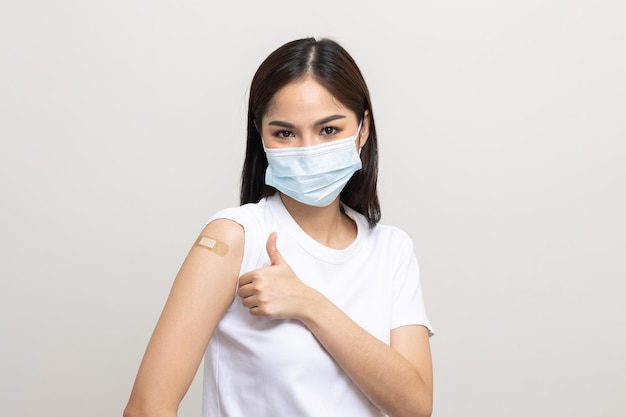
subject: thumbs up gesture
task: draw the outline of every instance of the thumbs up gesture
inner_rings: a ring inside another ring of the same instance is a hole
[[[243,305],[249,309],[252,315],[270,318],[302,318],[306,312],[306,308],[314,299],[317,292],[302,282],[283,258],[276,246],[277,235],[274,231],[269,237],[266,244],[266,248],[270,261],[270,266],[251,271],[240,276],[238,294],[241,298]]]
[[[266,245],[266,250],[270,259],[271,265],[275,265],[286,264],[286,263],[282,257],[276,246],[277,236],[277,232],[272,232],[268,238]]]

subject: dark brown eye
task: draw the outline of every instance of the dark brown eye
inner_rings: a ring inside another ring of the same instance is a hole
[[[336,133],[337,133],[338,129],[334,127],[329,126],[323,128],[321,133],[323,134],[321,135],[332,135]]]

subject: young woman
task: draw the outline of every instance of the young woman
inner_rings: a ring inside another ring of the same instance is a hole
[[[377,139],[369,91],[357,66],[348,53],[333,40],[308,38],[289,42],[272,53],[260,66],[252,81],[249,102],[247,146],[242,178],[241,206],[214,214],[190,251],[179,272],[141,364],[124,416],[174,416],[204,354],[204,417],[382,416],[430,416],[432,407],[432,370],[429,344],[430,326],[423,304],[417,264],[410,237],[395,227],[379,225],[380,211],[377,195]]]

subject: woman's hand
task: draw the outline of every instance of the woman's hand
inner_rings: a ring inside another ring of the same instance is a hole
[[[271,264],[270,266],[251,271],[240,276],[238,294],[242,299],[243,305],[250,310],[251,315],[270,318],[303,318],[307,307],[313,303],[320,294],[315,290],[302,282],[283,258],[276,247],[277,233],[273,232],[269,237],[266,244],[266,248]]]

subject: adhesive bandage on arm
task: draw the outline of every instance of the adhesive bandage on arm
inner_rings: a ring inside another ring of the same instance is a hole
[[[206,249],[215,253],[221,256],[225,256],[228,252],[229,247],[225,243],[213,238],[206,236],[200,235],[196,241],[194,246]]]

